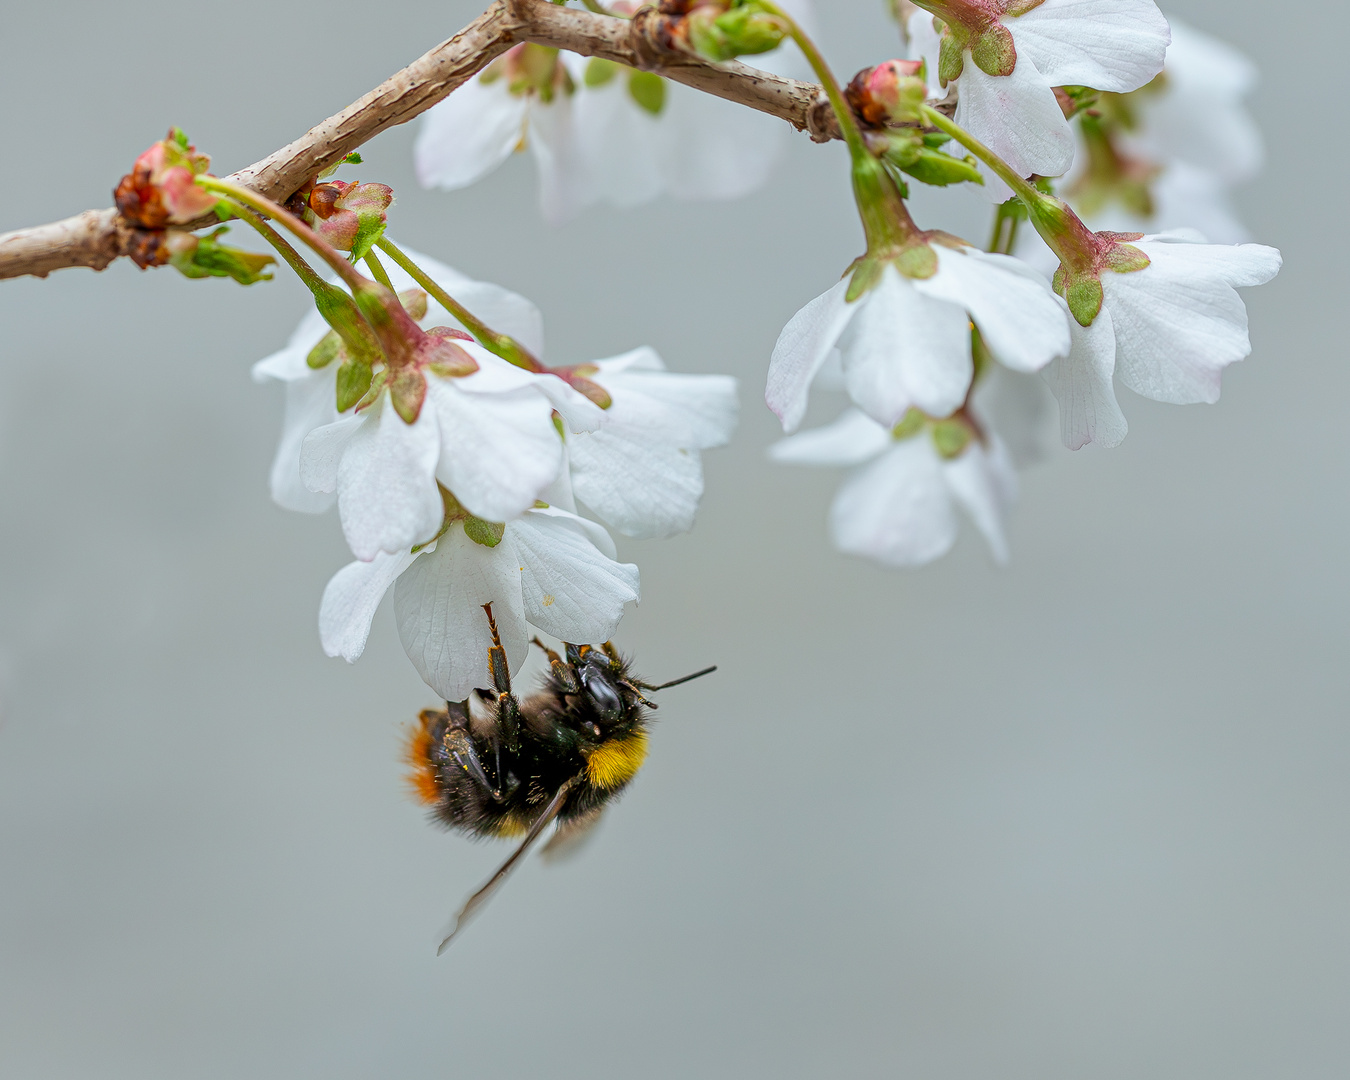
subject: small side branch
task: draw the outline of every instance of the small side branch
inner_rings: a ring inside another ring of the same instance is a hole
[[[283,204],[302,184],[387,128],[403,124],[435,105],[518,42],[532,42],[660,73],[674,81],[778,117],[822,142],[839,136],[831,114],[822,100],[819,86],[777,76],[737,62],[714,64],[663,45],[655,10],[645,8],[631,21],[558,6],[545,0],[497,0],[466,28],[293,142],[227,178]],[[0,279],[29,275],[41,277],[68,266],[101,270],[128,251],[136,237],[114,209],[89,210],[58,222],[0,234]]]

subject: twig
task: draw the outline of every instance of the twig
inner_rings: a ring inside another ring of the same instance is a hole
[[[713,64],[663,43],[659,16],[649,7],[629,21],[557,6],[544,0],[495,0],[488,9],[464,29],[298,139],[228,178],[282,203],[302,185],[387,128],[407,122],[436,104],[516,43],[532,42],[658,72],[669,79],[781,118],[820,142],[839,137],[828,107],[822,104],[819,86],[781,77],[735,62]],[[43,277],[57,269],[81,266],[101,270],[129,250],[137,235],[112,208],[87,211],[61,221],[0,234],[0,279],[28,275]]]

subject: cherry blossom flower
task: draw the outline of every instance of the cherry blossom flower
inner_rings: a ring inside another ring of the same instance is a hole
[[[270,484],[272,497],[283,508],[306,512],[324,512],[337,501],[335,493],[310,491],[300,478],[301,444],[310,432],[340,419],[336,404],[337,362],[330,361],[316,368],[307,361],[312,351],[329,336],[329,328],[317,311],[310,309],[292,335],[286,347],[253,365],[253,378],[259,382],[274,380],[286,385],[286,399],[281,440],[271,470]],[[496,285],[473,280],[430,257],[409,251],[411,259],[487,324],[511,336],[536,355],[543,349],[542,315],[527,299]],[[429,301],[420,325],[460,327],[458,321],[435,302]],[[415,290],[416,282],[397,265],[386,268],[396,290]]]
[[[780,121],[677,83],[606,60],[579,56],[528,44],[516,47],[426,113],[414,149],[417,175],[423,186],[454,190],[468,186],[495,170],[515,152],[529,147],[538,165],[541,209],[549,223],[561,224],[597,202],[632,208],[667,194],[689,201],[739,198],[763,186],[775,165],[789,132]],[[750,58],[766,70],[798,73],[801,64],[789,49]],[[783,7],[797,18],[809,17],[809,0],[784,0]],[[625,12],[638,5],[610,4],[611,9]]]
[[[617,562],[613,542],[603,528],[560,508],[533,508],[492,536],[471,538],[461,520],[452,521],[442,535],[416,551],[378,554],[372,561],[351,563],[330,579],[320,609],[320,635],[326,654],[354,662],[363,652],[375,611],[390,587],[394,585],[397,625],[403,646],[424,680],[445,700],[461,701],[483,682],[490,636],[482,604],[491,604],[511,670],[525,660],[529,639],[527,624],[564,641],[598,644],[612,637],[627,603],[639,599],[638,567]]]
[[[1144,86],[1160,72],[1169,38],[1168,25],[1152,0],[915,0],[924,11],[913,13],[907,25],[913,56],[925,59],[933,97],[944,97],[952,83],[958,88],[956,122],[1000,156],[1020,175],[1060,176],[1071,167],[1075,151],[1073,134],[1053,91],[1055,86],[1078,85],[1121,94]],[[1012,193],[987,167],[981,166],[986,197],[1001,202]],[[943,21],[941,30],[935,27],[934,15]]]
[[[934,417],[947,417],[965,401],[973,374],[970,325],[973,321],[991,355],[1014,371],[1035,371],[1069,350],[1069,334],[1064,315],[1042,277],[1014,258],[988,254],[950,240],[929,244],[934,259],[919,264],[928,276],[905,277],[899,261],[883,263],[875,287],[849,302],[850,279],[846,279],[798,312],[781,333],[770,364],[766,401],[790,433],[802,422],[812,379],[836,347],[841,354],[845,385],[853,402],[880,424],[893,425],[913,406]]]
[[[722,375],[697,375],[668,372],[655,350],[644,347],[613,358],[593,362],[575,369],[604,390],[610,401],[600,428],[567,436],[571,484],[576,494],[597,516],[624,535],[642,538],[666,537],[691,529],[704,486],[700,451],[727,443],[736,426],[738,410],[735,378]]]
[[[1114,394],[1113,376],[1144,398],[1178,404],[1218,401],[1223,368],[1251,353],[1245,306],[1235,288],[1262,284],[1275,276],[1282,262],[1278,250],[1258,244],[1215,245],[1193,242],[1194,236],[1177,233],[1146,236],[1098,234],[1145,256],[1146,264],[1119,272],[1104,264],[1099,271],[1101,306],[1087,327],[1078,319],[1070,320],[1074,346],[1068,356],[1049,365],[1043,374],[1060,404],[1062,441],[1074,450],[1092,441],[1107,447],[1118,445],[1128,429]]]
[[[964,510],[984,536],[997,563],[1006,562],[1009,554],[1003,525],[1017,492],[1017,480],[1006,450],[996,436],[986,435],[983,443],[968,417],[932,423],[913,415],[894,427],[882,424],[852,408],[830,425],[793,435],[771,447],[770,456],[781,463],[852,467],[830,508],[829,530],[837,549],[894,567],[923,565],[949,552],[958,534],[957,506]]]

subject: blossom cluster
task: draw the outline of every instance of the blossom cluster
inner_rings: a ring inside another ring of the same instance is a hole
[[[324,651],[354,662],[364,650],[375,611],[392,586],[400,640],[423,679],[446,700],[461,701],[483,682],[491,636],[482,605],[491,604],[510,667],[523,662],[533,628],[565,641],[596,644],[611,638],[627,604],[640,596],[638,568],[619,559],[605,526],[578,513],[578,502],[624,536],[665,537],[691,528],[703,487],[700,451],[728,441],[737,419],[736,383],[729,376],[672,374],[650,347],[568,368],[526,370],[491,352],[398,265],[387,270],[405,321],[396,331],[419,352],[416,390],[404,391],[394,363],[374,371],[362,395],[343,394],[351,347],[316,310],[304,318],[285,348],[254,365],[255,378],[285,385],[285,417],[271,476],[272,497],[284,508],[322,513],[335,504],[355,561],[337,572],[323,594],[319,623]],[[543,355],[542,317],[531,302],[499,286],[474,281],[431,258],[401,253],[457,302],[536,360]]]

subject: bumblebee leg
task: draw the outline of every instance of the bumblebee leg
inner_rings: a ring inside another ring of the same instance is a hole
[[[482,905],[491,897],[520,859],[537,840],[547,826],[555,819],[573,790],[581,781],[581,776],[574,776],[561,786],[515,850],[484,885],[468,899],[458,913],[450,931],[442,941],[436,955],[442,955],[457,934]]]
[[[489,663],[490,671],[497,694],[498,715],[504,742],[508,752],[515,753],[519,751],[519,705],[511,690],[511,683],[507,659],[492,611],[492,604],[483,605],[489,624],[493,644],[489,649]]]
[[[564,693],[573,694],[579,692],[580,684],[572,667],[565,663],[558,653],[547,646],[537,636],[532,639],[532,643],[536,645],[546,653],[554,676],[560,684]]]
[[[445,732],[444,745],[447,753],[453,761],[497,800],[501,799],[500,787],[489,778],[470,736],[468,732],[461,728],[452,727]]]
[[[616,649],[613,645],[611,641],[607,641],[602,644],[602,649],[611,662],[613,666],[618,667],[622,665],[622,660]]]
[[[545,653],[551,664],[558,664],[563,663],[558,653],[548,646],[536,635],[531,640],[531,644],[536,646]]]

